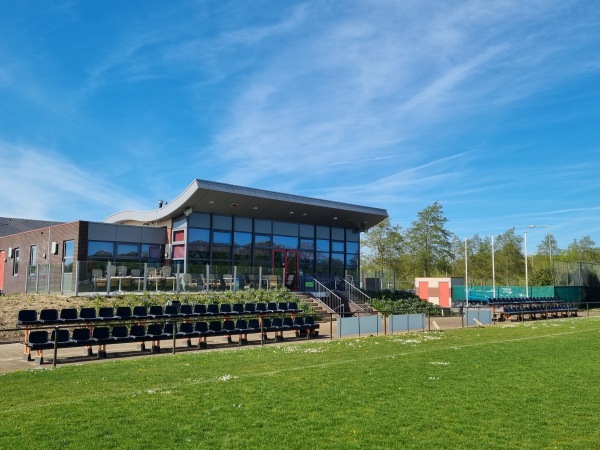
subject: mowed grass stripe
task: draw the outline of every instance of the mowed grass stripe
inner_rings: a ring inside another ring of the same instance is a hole
[[[96,448],[159,448],[210,446],[217,448],[297,448],[311,446],[318,448],[432,448],[479,448],[483,445],[494,448],[592,448],[598,437],[598,391],[595,385],[598,322],[585,318],[524,326],[461,330],[442,333],[359,339],[248,349],[232,352],[211,352],[80,366],[63,366],[60,370],[13,374],[1,378],[0,446],[16,448],[34,446],[72,448],[92,442]],[[21,408],[21,404],[35,405],[33,409]]]

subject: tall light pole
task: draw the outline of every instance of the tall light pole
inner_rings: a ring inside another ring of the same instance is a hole
[[[492,233],[491,237],[491,241],[492,259],[492,269],[493,289],[493,296],[495,299],[496,295],[496,291],[495,270],[495,263],[494,242],[494,236]]]
[[[465,254],[465,287],[466,303],[467,309],[469,306],[468,285],[468,273],[467,244],[467,237],[464,238]]]
[[[548,246],[548,251],[550,263],[551,268],[552,266],[552,252],[551,237],[550,226],[548,225],[543,225],[539,224],[541,225],[529,225],[529,228],[544,227],[546,227],[548,231],[547,230]]]
[[[525,277],[526,297],[529,297],[528,278],[528,266],[527,257],[528,259],[527,252],[527,232],[525,232],[524,235],[524,244],[525,264]]]

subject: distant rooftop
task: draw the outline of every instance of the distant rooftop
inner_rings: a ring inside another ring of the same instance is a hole
[[[33,230],[61,224],[62,222],[40,220],[28,219],[14,218],[0,217],[0,237],[16,234]]]

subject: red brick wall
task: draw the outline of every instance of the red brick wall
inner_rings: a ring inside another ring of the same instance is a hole
[[[0,237],[0,250],[7,250],[7,257],[4,273],[0,274],[4,281],[4,293],[8,294],[12,293],[25,292],[28,265],[30,265],[30,249],[31,245],[37,245],[37,264],[61,264],[63,257],[63,247],[64,241],[75,240],[74,253],[74,261],[78,260],[81,254],[85,260],[87,253],[87,234],[88,222],[77,221],[3,237]],[[11,247],[20,249],[19,276],[13,276],[13,259],[8,257],[8,251]],[[51,242],[57,242],[58,250],[56,254],[51,254]]]

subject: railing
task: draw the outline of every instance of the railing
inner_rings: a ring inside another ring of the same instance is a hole
[[[371,297],[359,289],[346,279],[346,278],[342,278],[343,282],[342,286],[345,288],[344,291],[348,297],[349,301],[356,305],[362,312],[372,311],[371,304]]]
[[[273,270],[267,267],[249,266],[241,266],[197,265],[185,271],[183,263],[174,260],[170,266],[163,263],[120,261],[76,261],[71,264],[49,263],[29,266],[24,284],[25,291],[29,293],[61,293],[77,295],[84,294],[109,294],[132,292],[183,292],[230,291],[249,289],[272,289],[285,287],[284,274],[282,270]]]
[[[306,277],[314,282],[314,290],[310,291],[313,296],[324,305],[327,311],[331,313],[336,314],[341,317],[344,312],[344,305],[342,299],[336,294],[322,283],[315,278],[307,274]]]

